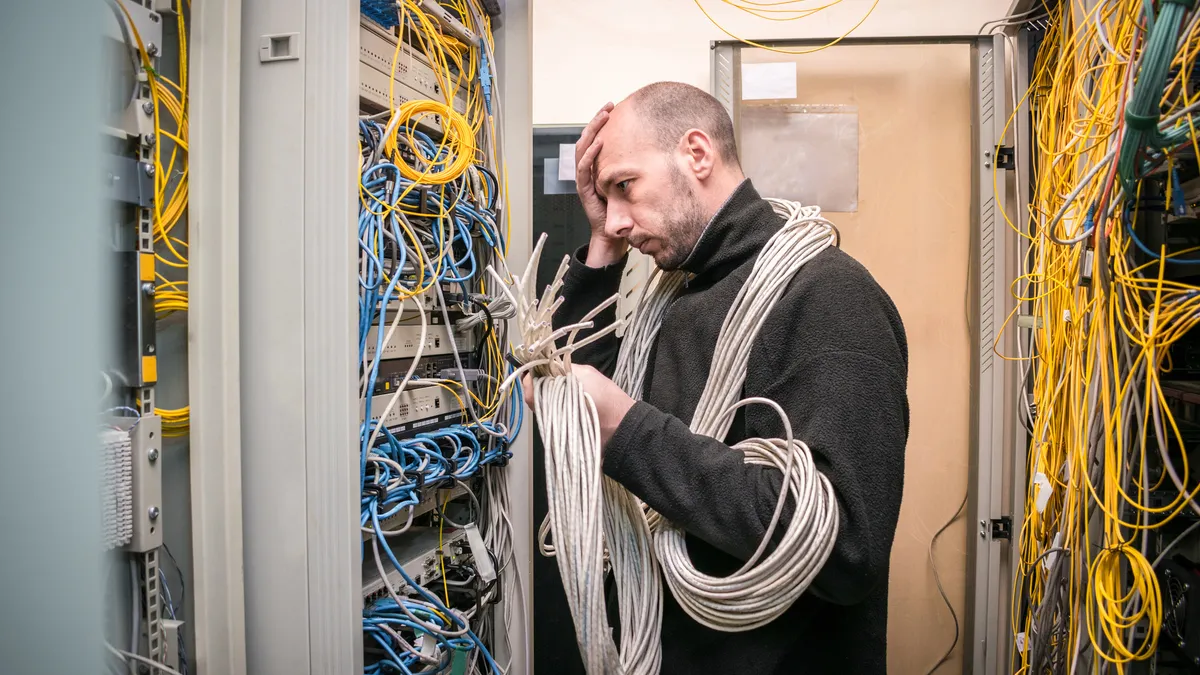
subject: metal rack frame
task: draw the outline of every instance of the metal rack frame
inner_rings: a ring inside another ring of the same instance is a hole
[[[213,292],[236,297],[239,326],[208,326],[212,348],[194,356],[192,368],[221,370],[193,385],[193,396],[205,396],[231,438],[239,411],[221,402],[222,386],[240,386],[240,453],[246,671],[256,675],[361,672],[363,666],[360,563],[357,362],[357,243],[352,224],[356,221],[358,168],[356,155],[360,27],[358,2],[259,0],[241,7],[240,64],[240,138],[224,138],[240,149],[238,189],[222,181],[221,196],[237,204],[242,227],[222,230],[237,241],[236,251],[221,249],[237,263],[223,272],[210,268]],[[495,37],[503,111],[501,135],[509,168],[509,213],[515,227],[509,250],[509,265],[522,268],[531,250],[529,219],[531,109],[529,0],[509,0]],[[517,566],[528,591],[533,545],[529,432],[514,443],[510,485]],[[513,673],[526,672],[530,602],[524,602],[524,626],[508,627],[513,641]],[[298,50],[287,60],[256,59],[261,41],[288,35]],[[228,450],[207,472],[208,485],[226,471],[235,472],[235,453]],[[234,601],[210,585],[200,601],[231,609]],[[234,543],[216,541],[215,523],[204,526],[216,551],[232,557]],[[235,496],[216,496],[232,520]],[[207,298],[213,313],[220,296]],[[220,359],[237,353],[232,364]]]

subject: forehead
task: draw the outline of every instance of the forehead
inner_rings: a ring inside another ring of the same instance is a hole
[[[603,144],[596,161],[597,181],[601,183],[611,178],[612,172],[630,168],[643,168],[652,153],[651,144],[647,142],[646,134],[627,102],[615,108],[609,120],[596,136]]]
[[[597,139],[603,142],[601,156],[612,153],[620,153],[637,146],[640,138],[643,134],[641,126],[637,121],[637,116],[628,102],[623,102],[615,107],[611,113],[609,119],[598,133]]]

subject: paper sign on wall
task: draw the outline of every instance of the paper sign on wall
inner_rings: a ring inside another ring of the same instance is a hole
[[[543,194],[547,195],[574,194],[576,191],[574,177],[572,174],[572,180],[566,181],[559,179],[559,159],[554,157],[546,157],[544,161],[543,190]]]
[[[795,99],[797,94],[797,77],[796,62],[753,63],[743,63],[741,71],[742,100],[783,99]]]
[[[760,104],[741,107],[741,156],[743,169],[761,193],[810,205],[819,205],[825,212],[844,213],[858,211],[859,175],[859,118],[856,106],[836,105],[799,105],[791,103]]]
[[[574,182],[576,177],[575,144],[559,144],[558,172],[558,179],[562,181],[569,181]]]

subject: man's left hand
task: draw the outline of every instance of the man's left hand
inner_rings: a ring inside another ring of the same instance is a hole
[[[599,420],[602,444],[606,444],[615,432],[635,401],[622,390],[616,384],[593,367],[584,365],[572,365],[573,374],[582,386],[584,391],[593,399]],[[532,378],[527,374],[523,379],[524,398],[530,408],[534,408],[534,391]]]

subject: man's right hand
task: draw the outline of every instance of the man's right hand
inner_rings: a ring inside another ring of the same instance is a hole
[[[619,261],[626,253],[628,245],[624,239],[611,237],[605,233],[606,217],[606,202],[597,194],[593,172],[596,158],[602,146],[602,141],[597,138],[598,133],[608,120],[614,105],[607,102],[586,127],[576,145],[576,188],[591,227],[591,236],[586,263],[589,267],[602,267]]]

